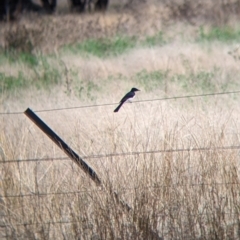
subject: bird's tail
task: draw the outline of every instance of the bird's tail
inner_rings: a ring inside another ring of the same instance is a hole
[[[122,106],[124,102],[123,102],[121,103],[120,103],[118,107],[114,110],[114,112],[118,112],[121,107]]]

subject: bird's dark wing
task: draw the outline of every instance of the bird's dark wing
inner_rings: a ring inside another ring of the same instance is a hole
[[[132,98],[136,95],[135,94],[134,92],[129,92],[121,99],[120,103],[124,103],[126,101],[130,98]]]

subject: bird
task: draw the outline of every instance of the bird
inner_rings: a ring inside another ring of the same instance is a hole
[[[140,90],[136,88],[132,88],[130,92],[129,92],[121,99],[120,103],[116,109],[115,108],[114,112],[118,112],[122,105],[127,101],[131,101],[131,98],[132,100],[135,96],[135,92],[137,91],[141,91]]]

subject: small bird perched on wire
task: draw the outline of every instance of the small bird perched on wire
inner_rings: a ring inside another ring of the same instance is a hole
[[[126,94],[121,100],[119,105],[114,111],[114,112],[118,112],[121,107],[126,101],[130,101],[131,103],[131,100],[135,97],[135,93],[136,91],[140,91],[140,90],[136,88],[132,88],[131,91]]]

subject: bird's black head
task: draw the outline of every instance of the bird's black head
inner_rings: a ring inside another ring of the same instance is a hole
[[[136,88],[132,88],[131,91],[132,92],[140,91],[140,90]]]

